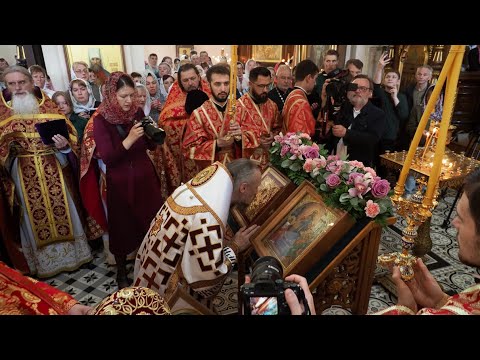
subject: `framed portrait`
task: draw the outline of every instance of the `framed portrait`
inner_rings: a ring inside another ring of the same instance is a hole
[[[123,71],[126,69],[124,59],[123,46],[119,45],[64,45],[64,49],[68,67],[69,76],[71,76],[70,70],[73,63],[77,61],[83,61],[92,67],[92,65],[98,64],[108,72]]]
[[[282,61],[282,45],[252,45],[252,56],[255,61],[260,62],[269,62],[276,63]]]
[[[354,218],[344,211],[326,206],[321,197],[316,191],[315,187],[309,181],[304,181],[277,209],[259,229],[254,235],[251,241],[259,256],[272,256],[278,259],[282,265],[285,276],[294,273],[303,275],[330,250],[333,245],[354,225]]]
[[[290,181],[291,180],[274,167],[270,166],[264,170],[258,191],[253,201],[248,207],[244,208],[235,205],[232,209],[232,215],[240,227],[255,224],[262,225],[265,221],[288,196],[295,190],[295,184]]]
[[[190,57],[190,52],[194,49],[194,45],[176,45],[176,57],[180,58],[183,55],[187,55],[189,59]]]

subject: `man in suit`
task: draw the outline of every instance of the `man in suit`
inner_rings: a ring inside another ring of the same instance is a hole
[[[383,136],[386,125],[386,119],[384,111],[378,108],[369,101],[372,96],[373,86],[373,81],[365,75],[359,75],[351,82],[359,87],[355,90],[351,90],[347,91],[347,97],[349,101],[341,110],[332,128],[332,135],[327,146],[339,156],[349,154],[349,160],[355,160],[363,162],[365,166],[372,166],[377,163],[379,142]]]

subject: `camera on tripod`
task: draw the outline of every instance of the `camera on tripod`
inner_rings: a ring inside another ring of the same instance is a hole
[[[260,258],[254,263],[251,276],[251,283],[241,285],[239,299],[240,312],[246,315],[290,315],[291,311],[285,298],[285,291],[290,288],[297,297],[300,303],[303,303],[306,314],[311,314],[302,288],[296,282],[287,282],[283,280],[283,271],[282,266],[276,258],[269,256],[265,256]]]
[[[146,116],[139,121],[144,130],[145,134],[156,143],[156,144],[161,145],[163,144],[166,136],[166,134],[164,130],[160,128],[155,126],[153,121],[151,117],[147,116]]]

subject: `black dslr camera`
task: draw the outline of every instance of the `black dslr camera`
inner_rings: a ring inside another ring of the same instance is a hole
[[[294,291],[300,303],[303,303],[305,310],[305,314],[311,314],[302,288],[296,282],[285,282],[283,279],[283,270],[281,264],[276,258],[269,256],[265,256],[260,258],[254,263],[251,276],[251,282],[241,286],[239,300],[240,312],[246,315],[290,315],[291,313],[288,304],[285,299],[285,290],[290,289]]]
[[[153,120],[148,116],[143,118],[139,121],[144,130],[145,134],[156,143],[156,144],[161,145],[163,144],[166,136],[166,134],[164,130],[155,126]]]
[[[325,75],[327,79],[331,79],[326,88],[327,102],[325,107],[323,110],[325,114],[325,118],[332,121],[335,121],[337,115],[340,110],[342,105],[346,102],[347,98],[347,85],[349,82],[349,74],[348,70],[342,70],[337,68]]]
[[[343,102],[346,97],[346,86],[348,82],[347,74],[349,74],[348,70],[335,69],[326,75],[326,79],[331,79],[330,83],[326,86],[326,90],[327,96],[334,99],[334,103],[339,104]]]

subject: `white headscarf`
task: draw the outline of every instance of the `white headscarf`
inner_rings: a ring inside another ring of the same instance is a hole
[[[95,103],[95,97],[94,97],[92,89],[89,83],[83,79],[77,78],[70,82],[69,89],[68,89],[73,105],[73,112],[77,114],[83,112],[89,112],[92,110],[96,110]],[[89,97],[87,104],[82,104],[78,103],[78,102],[73,95],[72,90],[71,92],[72,82],[76,80],[81,81],[85,84],[85,85],[87,89]]]
[[[136,83],[135,86],[137,88],[143,88],[146,92],[146,102],[143,108],[143,109],[145,116],[149,116],[151,108],[151,99],[148,90],[144,84],[140,83]]]

